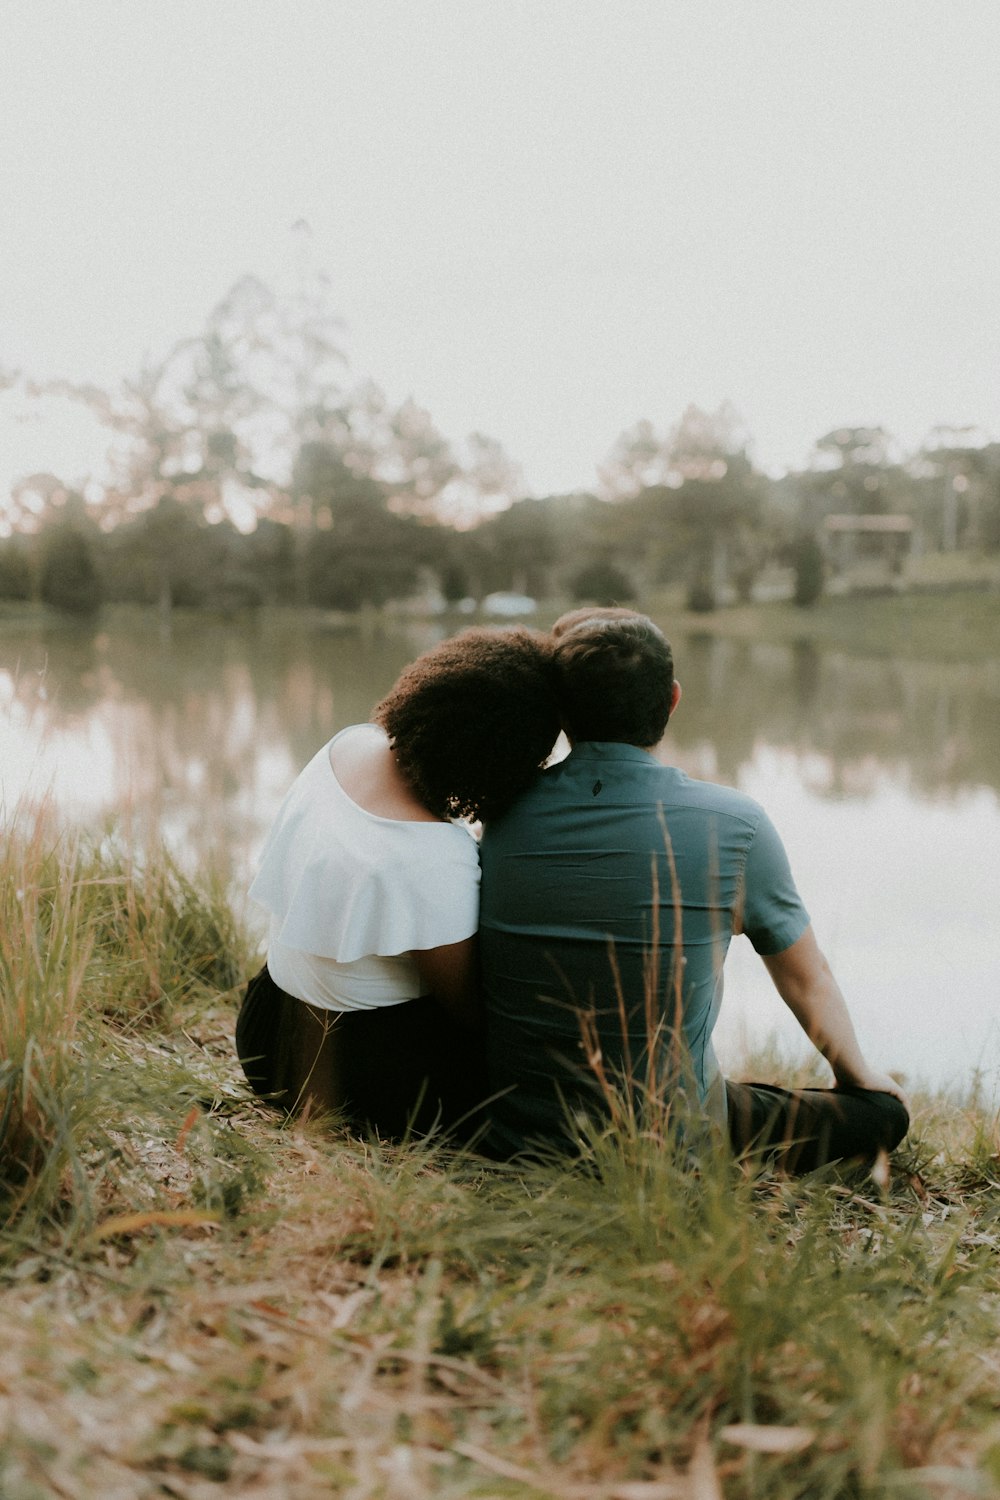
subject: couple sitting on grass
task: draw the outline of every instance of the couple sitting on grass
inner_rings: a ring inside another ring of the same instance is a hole
[[[692,779],[655,756],[680,695],[669,644],[650,619],[625,609],[592,609],[564,615],[547,637],[522,629],[471,629],[435,647],[409,666],[366,724],[345,729],[320,750],[294,783],[270,832],[250,895],[270,914],[267,964],[248,986],[237,1026],[237,1050],[252,1088],[285,1109],[331,1110],[354,1128],[392,1137],[442,1128],[496,1157],[574,1147],[583,1117],[606,1119],[614,1086],[630,1089],[637,1112],[672,1099],[724,1130],[737,1156],[758,1152],[797,1173],[840,1159],[871,1161],[900,1142],[908,1126],[908,1102],[894,1079],[873,1069],[862,1054],[840,989],[815,940],[778,834],[760,805],[736,790]],[[748,936],[786,1004],[833,1069],[835,1087],[793,1090],[723,1079],[711,1047],[728,944],[738,932]],[[561,727],[572,746],[568,757],[543,769]],[[483,823],[479,845],[460,819]]]

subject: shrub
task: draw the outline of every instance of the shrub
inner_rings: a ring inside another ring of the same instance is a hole
[[[689,610],[698,613],[708,613],[715,609],[717,603],[714,587],[710,576],[705,572],[698,572],[692,579],[689,585],[686,603]]]

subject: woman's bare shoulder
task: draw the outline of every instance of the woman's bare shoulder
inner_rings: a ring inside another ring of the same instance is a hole
[[[374,816],[394,821],[439,822],[437,818],[422,805],[400,773],[385,733],[378,724],[355,725],[334,739],[329,750],[331,768],[343,792],[363,810]]]

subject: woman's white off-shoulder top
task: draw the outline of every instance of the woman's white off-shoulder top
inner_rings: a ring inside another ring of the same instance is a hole
[[[412,952],[465,940],[477,931],[480,875],[477,844],[464,824],[387,819],[365,811],[346,794],[335,776],[330,759],[331,741],[313,757],[289,790],[266,841],[249,897],[270,913],[267,966],[275,983],[287,992],[320,1008],[335,1010],[362,1009],[401,1003],[422,992]]]

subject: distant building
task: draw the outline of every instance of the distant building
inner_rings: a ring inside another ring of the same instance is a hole
[[[897,574],[912,551],[915,528],[913,518],[906,514],[832,514],[825,517],[823,525],[832,564],[836,572],[841,572],[861,561],[882,565],[890,574]]]

